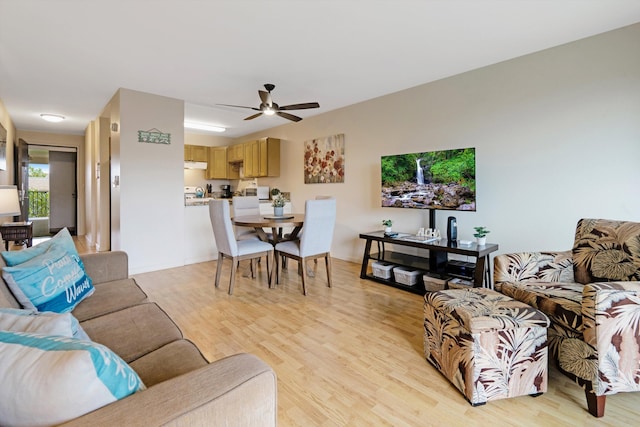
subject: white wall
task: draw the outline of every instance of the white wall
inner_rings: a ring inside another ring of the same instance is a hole
[[[112,190],[112,201],[117,198],[117,213],[112,210],[112,248],[128,251],[130,274],[183,265],[184,225],[183,179],[184,133],[184,101],[125,89],[119,89],[119,121],[118,164],[112,164],[112,175],[120,174],[120,186]],[[152,129],[171,134],[171,144],[138,143],[138,130],[147,131]],[[113,237],[116,232],[119,238]]]
[[[519,250],[568,249],[572,246],[576,221],[584,216],[640,221],[640,48],[640,23],[632,26],[473,71],[275,128],[237,139],[241,141],[268,136],[282,139],[280,178],[260,179],[260,184],[277,186],[284,191],[291,191],[294,210],[302,210],[305,200],[320,194],[334,194],[338,200],[338,216],[332,254],[338,258],[360,262],[364,245],[358,233],[379,229],[383,218],[393,218],[396,231],[413,231],[428,224],[428,212],[380,207],[380,155],[476,146],[477,162],[477,212],[438,211],[438,229],[446,231],[446,217],[452,214],[457,217],[459,238],[472,239],[473,226],[483,225],[492,230],[488,240],[500,244],[499,253]],[[337,133],[345,133],[346,155],[344,184],[303,184],[303,141]]]

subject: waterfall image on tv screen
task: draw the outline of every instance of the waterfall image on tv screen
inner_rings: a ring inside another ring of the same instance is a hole
[[[381,207],[476,211],[475,148],[456,149],[385,156],[381,157]]]

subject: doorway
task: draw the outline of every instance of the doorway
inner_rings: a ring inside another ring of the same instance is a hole
[[[26,144],[23,148],[28,154],[22,158],[21,169],[26,172],[18,174],[18,179],[23,181],[18,183],[23,192],[23,218],[33,222],[33,237],[51,236],[66,227],[73,236],[77,232],[77,179],[76,175],[77,165],[77,153],[75,148],[30,145],[21,141],[19,142]]]

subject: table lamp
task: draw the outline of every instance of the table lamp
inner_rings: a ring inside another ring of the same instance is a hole
[[[17,187],[14,185],[0,185],[0,216],[16,216],[21,214],[20,204],[19,201]]]
[[[0,185],[0,216],[16,216],[21,214],[20,206],[17,188],[15,185]],[[3,239],[0,239],[1,243],[0,244],[4,245]]]

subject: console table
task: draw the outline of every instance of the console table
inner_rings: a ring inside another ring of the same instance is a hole
[[[33,236],[32,221],[24,221],[22,222],[10,222],[0,225],[0,233],[5,243],[5,249],[8,250],[9,244],[10,241],[19,242],[26,242],[27,247],[32,247]]]
[[[440,274],[447,274],[453,262],[449,262],[448,254],[458,254],[475,258],[475,262],[471,271],[451,274],[472,280],[475,287],[491,287],[489,254],[498,250],[498,244],[489,243],[479,247],[475,242],[470,245],[463,246],[455,243],[450,244],[446,239],[430,242],[423,242],[404,239],[409,233],[399,233],[397,237],[385,237],[383,230],[360,234],[359,237],[366,240],[360,277],[424,295],[425,290],[423,285],[408,286],[389,279],[380,278],[368,273],[370,261],[384,261],[403,266]],[[402,246],[412,247],[429,250],[429,257],[425,257],[385,250],[385,243]],[[371,254],[371,247],[374,240],[378,245],[378,253]]]

